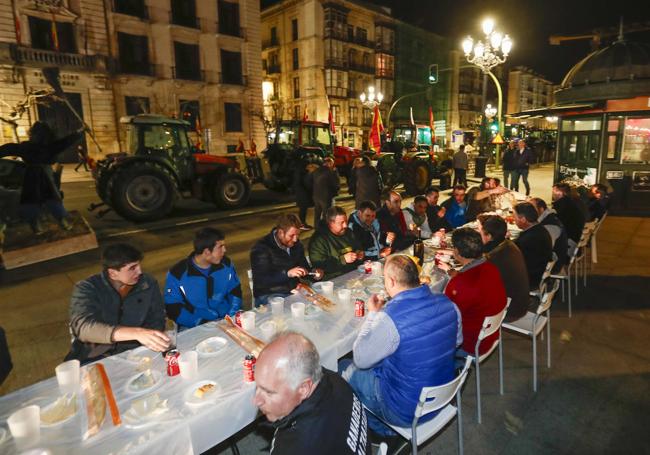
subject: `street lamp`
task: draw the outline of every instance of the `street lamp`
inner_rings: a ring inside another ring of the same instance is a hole
[[[498,101],[497,109],[498,129],[497,133],[503,133],[502,114],[502,90],[499,82],[491,70],[496,66],[505,62],[513,46],[513,41],[509,36],[495,30],[495,24],[494,20],[490,18],[486,18],[482,23],[482,29],[485,36],[484,41],[479,41],[475,44],[473,38],[469,36],[463,40],[462,45],[463,51],[468,62],[480,68],[483,72],[491,77],[497,87]],[[497,151],[496,158],[496,165],[499,166],[499,154]]]
[[[484,112],[485,112],[486,117],[490,120],[497,114],[497,109],[490,104],[487,104],[487,105]]]
[[[369,93],[362,92],[359,97],[362,104],[369,109],[373,109],[377,106],[383,101],[384,95],[380,92],[375,92],[374,86],[369,86],[367,90]]]

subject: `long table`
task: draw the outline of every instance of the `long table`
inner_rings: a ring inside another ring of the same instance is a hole
[[[160,354],[139,347],[135,354],[152,356],[151,368],[161,374],[162,379],[155,388],[138,395],[130,393],[126,388],[128,382],[138,371],[138,364],[134,359],[134,350],[101,360],[105,367],[121,413],[126,412],[134,399],[153,393],[168,401],[169,411],[142,428],[130,428],[123,424],[113,428],[108,412],[100,433],[86,440],[81,439],[86,423],[84,399],[77,400],[79,410],[73,418],[55,427],[41,429],[40,442],[34,446],[50,450],[52,454],[149,454],[153,453],[189,455],[202,452],[230,437],[254,421],[259,412],[252,402],[256,385],[243,382],[243,360],[246,352],[227,336],[212,322],[178,333],[177,346],[181,353],[194,349],[200,341],[218,335],[228,341],[215,357],[199,357],[199,377],[195,380],[212,379],[220,385],[222,395],[212,403],[197,407],[187,406],[185,396],[196,381],[188,381],[178,376],[170,377],[166,375],[165,362]],[[363,289],[353,291],[352,302],[344,307],[338,304],[333,312],[319,312],[301,322],[291,320],[290,304],[294,301],[306,301],[298,295],[286,298],[284,316],[279,321],[281,327],[303,333],[313,341],[320,353],[322,365],[336,372],[338,359],[351,351],[362,320],[354,316],[354,295],[367,297]],[[14,392],[0,398],[0,421],[4,425],[9,415],[21,407],[32,404],[44,406],[56,400],[60,394],[55,376]],[[334,279],[335,290],[342,288],[351,280],[372,277],[357,270]],[[7,434],[0,443],[0,454],[20,453],[21,449],[16,446],[7,429]],[[256,310],[256,328],[250,334],[261,338],[260,324],[272,318],[270,306],[267,311]]]

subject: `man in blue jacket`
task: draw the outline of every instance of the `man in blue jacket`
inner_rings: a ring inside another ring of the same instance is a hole
[[[353,347],[353,361],[343,359],[339,364],[339,371],[350,384],[363,403],[373,413],[368,415],[368,426],[382,436],[391,436],[393,432],[372,415],[378,416],[392,424],[410,427],[422,387],[437,386],[448,382],[454,378],[454,353],[459,341],[459,316],[453,303],[444,294],[433,294],[426,285],[420,285],[418,268],[411,258],[404,255],[388,256],[384,270],[384,283],[386,291],[392,298],[387,304],[381,297],[374,295],[367,301],[369,313],[361,328]],[[420,420],[425,421],[435,417],[433,412]]]
[[[228,315],[232,316],[241,308],[242,296],[240,282],[233,263],[226,255],[225,236],[220,230],[208,227],[200,230],[195,234],[194,245],[194,250],[187,258],[180,261],[171,268],[166,277],[166,289],[164,298],[168,317],[175,320],[181,329],[194,327],[205,322],[220,319]]]

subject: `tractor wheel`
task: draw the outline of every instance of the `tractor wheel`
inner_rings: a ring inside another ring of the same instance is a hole
[[[384,186],[388,188],[393,188],[399,184],[400,171],[394,158],[394,155],[390,154],[385,154],[380,156],[377,165],[377,169],[382,179]]]
[[[213,202],[221,209],[230,209],[242,207],[248,202],[250,195],[250,184],[248,180],[244,175],[234,172],[228,172],[220,175],[213,184],[212,191]]]
[[[132,221],[150,221],[159,219],[167,215],[173,208],[177,192],[175,180],[168,170],[156,163],[143,161],[125,167],[115,172],[109,181],[107,187],[107,196],[116,212],[123,217]]]
[[[114,172],[110,172],[105,169],[97,173],[95,180],[95,186],[96,192],[100,199],[106,204],[111,205],[110,200],[108,196],[108,184]]]
[[[431,177],[428,164],[423,160],[415,158],[407,163],[404,169],[403,176],[403,181],[405,189],[408,195],[415,196],[424,194],[431,181]]]

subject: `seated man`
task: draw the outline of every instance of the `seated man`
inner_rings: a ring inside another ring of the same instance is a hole
[[[233,316],[241,308],[242,298],[241,286],[233,262],[225,255],[226,251],[225,238],[224,233],[217,229],[208,227],[196,232],[193,244],[194,250],[190,255],[173,266],[167,273],[165,299],[167,315],[179,325],[179,329],[194,327],[205,322],[220,319],[227,315]]]
[[[445,215],[446,209],[438,205],[439,197],[439,188],[432,186],[427,189],[425,196],[428,202],[426,213],[430,231],[433,233],[441,229],[451,229],[445,219]]]
[[[286,214],[279,217],[275,227],[271,232],[255,243],[250,254],[250,259],[253,278],[255,301],[255,306],[266,305],[271,297],[280,296],[288,296],[298,283],[299,278],[306,277],[311,268],[306,259],[303,246],[299,239],[302,224],[299,218],[293,214]],[[313,270],[318,279],[323,274],[321,270]]]
[[[514,212],[515,224],[522,230],[515,242],[523,254],[529,278],[530,291],[539,289],[542,276],[548,263],[552,258],[553,254],[553,250],[551,237],[546,228],[542,225],[538,223],[538,214],[534,206],[527,202],[518,203],[514,208]]]
[[[275,429],[271,450],[274,455],[288,455],[303,454],[318,455],[345,454],[354,455],[371,453],[367,430],[367,419],[365,410],[349,385],[337,374],[321,367],[318,351],[312,342],[303,335],[295,332],[284,332],[273,339],[261,352],[255,367],[255,377],[256,387],[253,402],[267,418]]]
[[[483,244],[483,253],[488,261],[496,266],[500,273],[501,280],[504,286],[507,295],[511,300],[507,311],[506,320],[510,322],[521,318],[526,314],[530,304],[528,277],[525,260],[519,248],[510,240],[506,239],[507,225],[504,219],[498,216],[485,214],[478,217],[479,225],[479,231]]]
[[[571,194],[571,187],[565,183],[558,183],[553,186],[552,193],[553,207],[559,219],[565,227],[569,241],[569,247],[574,248],[579,243],[585,223],[585,216],[581,207],[573,198]]]
[[[468,202],[466,217],[467,221],[474,221],[479,214],[487,212],[494,212],[497,208],[497,196],[506,193],[508,190],[502,186],[497,185],[496,179],[489,177],[484,177],[478,187],[471,187],[467,193],[466,198]]]
[[[426,197],[421,195],[419,195],[414,198],[412,205],[402,210],[405,222],[412,235],[416,237],[420,236],[422,238],[430,238],[432,234],[429,225],[427,217],[427,211],[428,203]]]
[[[453,251],[455,259],[463,266],[457,273],[451,273],[452,277],[446,287],[444,292],[456,305],[461,313],[463,337],[462,349],[457,353],[457,357],[466,357],[467,354],[474,355],[475,347],[485,317],[496,315],[505,308],[507,302],[506,293],[498,268],[483,257],[483,245],[480,234],[476,230],[469,228],[462,228],[454,231],[452,235]],[[479,349],[479,354],[484,354],[492,346],[492,342],[500,335],[496,332],[483,340]],[[445,267],[449,265],[442,263]]]
[[[458,317],[455,307],[448,298],[441,294],[433,294],[427,286],[420,283],[417,265],[409,256],[399,254],[388,257],[384,268],[384,286],[391,299],[387,304],[382,297],[373,294],[367,302],[369,313],[360,330],[353,348],[353,360],[342,360],[339,364],[339,370],[371,412],[392,424],[410,427],[422,388],[446,383],[454,378],[454,354],[457,343]],[[392,431],[369,413],[368,426],[380,435],[391,435]],[[436,414],[432,413],[423,417],[421,421],[430,420]]]
[[[454,229],[465,224],[467,221],[466,217],[467,203],[465,199],[466,188],[462,185],[457,185],[453,187],[452,196],[441,205],[446,210],[445,217],[450,226]]]
[[[370,201],[364,201],[359,204],[358,210],[350,217],[348,226],[351,230],[364,252],[365,259],[374,260],[385,257],[391,253],[391,248],[387,246],[394,240],[396,234],[392,233],[382,234],[379,223],[376,219],[376,212],[377,208],[374,202]]]
[[[531,198],[529,202],[535,207],[538,214],[538,222],[546,228],[551,238],[553,247],[553,251],[556,255],[557,261],[552,272],[556,273],[569,263],[569,256],[568,237],[564,226],[557,216],[553,209],[549,209],[545,201],[540,198]]]
[[[344,209],[338,206],[332,206],[327,210],[324,221],[320,223],[310,241],[309,248],[310,259],[314,267],[324,270],[324,278],[329,279],[346,273],[353,270],[364,262],[364,253],[353,234],[347,227],[347,217]]]
[[[170,341],[163,331],[165,324],[165,308],[157,281],[150,275],[142,273],[140,264],[143,256],[140,251],[128,244],[118,243],[109,246],[103,251],[102,258],[103,271],[77,283],[72,291],[70,311],[70,327],[74,340],[65,360],[78,359],[84,364],[143,345],[152,350],[162,352],[168,349]]]
[[[601,220],[609,208],[610,200],[608,193],[607,186],[599,183],[599,184],[592,185],[588,194],[588,200],[587,207],[589,211],[590,221],[597,220],[595,219]]]
[[[379,221],[381,232],[385,234],[394,233],[394,238],[393,242],[390,246],[396,251],[400,251],[412,245],[415,238],[408,229],[401,207],[402,197],[395,191],[389,190],[382,193],[382,200],[384,204],[377,212],[377,220]]]

